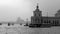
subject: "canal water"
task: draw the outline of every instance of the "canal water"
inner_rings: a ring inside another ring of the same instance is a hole
[[[0,26],[0,34],[60,34],[60,27],[56,27],[46,28],[30,28],[27,26],[22,26],[21,24],[21,26],[17,24],[17,25],[12,26],[8,26],[6,25]]]

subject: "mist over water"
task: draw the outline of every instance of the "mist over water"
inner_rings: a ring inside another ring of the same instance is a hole
[[[7,32],[9,34],[60,34],[60,27],[56,27],[46,28],[30,28],[22,25],[16,24],[14,26],[10,25],[12,26],[7,26],[7,24],[0,26],[0,34],[5,34]]]
[[[45,16],[47,15],[47,11],[48,12],[48,16],[54,16],[54,15],[57,11],[58,10],[60,9],[60,0],[0,0],[0,22],[3,21],[16,21],[17,17],[20,17],[24,20],[26,20],[27,17],[30,21],[30,18],[33,14],[33,12],[36,8],[37,3],[39,3],[39,8],[42,12],[42,15]]]
[[[36,0],[0,0],[0,22],[14,22],[18,23],[16,22],[18,17],[20,17],[22,21],[25,20],[25,22],[27,17],[29,21],[30,20],[32,15],[33,15],[33,12],[36,8],[37,3],[39,3],[39,8],[42,12],[42,15],[45,16],[47,15],[47,11],[48,12],[48,16],[54,16],[54,14],[58,11],[56,10],[60,9],[60,0],[38,0],[40,1]],[[27,26],[22,25],[18,24],[15,24],[12,26],[13,25],[9,26],[6,24],[2,24],[4,25],[0,25],[0,34],[7,34],[5,33],[10,34],[60,34],[60,27],[56,27],[46,28],[30,28]],[[18,22],[20,20],[19,18]]]

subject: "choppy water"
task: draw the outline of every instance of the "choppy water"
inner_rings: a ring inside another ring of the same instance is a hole
[[[23,26],[21,26],[17,24],[17,25],[12,26],[8,26],[6,25],[0,26],[0,34],[7,34],[5,33],[10,34],[60,34],[60,27],[56,27],[48,28],[31,28]]]

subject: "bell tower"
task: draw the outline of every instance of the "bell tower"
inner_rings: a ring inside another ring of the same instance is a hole
[[[34,16],[41,17],[42,15],[42,11],[39,10],[38,2],[35,10],[34,13],[33,11]]]

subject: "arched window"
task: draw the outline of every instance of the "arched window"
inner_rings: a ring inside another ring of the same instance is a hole
[[[47,25],[49,23],[47,19]]]
[[[41,19],[41,23],[43,23],[43,19]]]
[[[56,21],[55,19],[55,24],[57,24]]]
[[[59,24],[59,21],[57,19],[57,24]]]
[[[40,17],[40,14],[39,15]]]
[[[48,21],[44,20],[44,24],[45,23]]]
[[[55,20],[55,24],[59,24],[59,21],[57,20]]]
[[[49,23],[51,23],[50,19],[48,22]]]
[[[36,18],[35,21],[38,22],[41,20],[38,18]]]
[[[55,21],[53,19],[53,24],[55,24]]]
[[[36,14],[35,15],[36,17]]]

